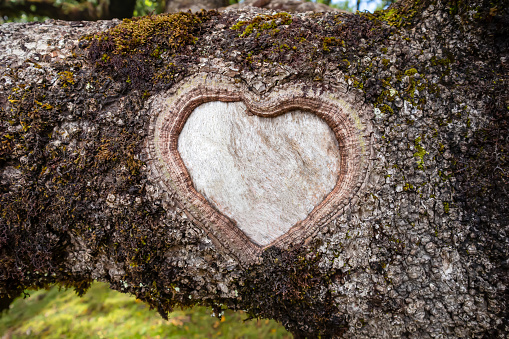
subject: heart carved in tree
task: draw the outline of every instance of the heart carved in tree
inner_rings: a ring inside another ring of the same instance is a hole
[[[324,228],[355,201],[366,181],[369,165],[370,149],[370,126],[357,113],[347,101],[301,85],[280,89],[261,97],[228,81],[202,83],[203,79],[182,85],[176,92],[154,99],[152,106],[154,111],[147,150],[150,159],[152,179],[161,183],[191,220],[195,224],[203,228],[212,241],[245,263],[256,261],[263,249],[272,246],[286,247],[302,244]]]
[[[298,222],[304,220],[307,216],[335,187],[339,175],[340,157],[337,141],[332,131],[324,121],[314,114],[296,111],[269,118],[248,114],[246,106],[241,102],[229,102],[212,101],[198,106],[187,120],[178,140],[178,151],[192,179],[195,189],[222,213],[229,217],[250,240],[259,245],[264,246],[268,245],[287,232]]]

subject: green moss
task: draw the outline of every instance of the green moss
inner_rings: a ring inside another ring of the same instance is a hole
[[[65,71],[58,73],[59,77],[60,82],[61,80],[62,87],[66,88],[67,87],[75,84],[75,81],[73,73],[69,71]]]
[[[104,33],[98,35],[95,39],[107,41],[111,39],[114,44],[112,54],[134,54],[149,48],[151,54],[158,54],[158,50],[166,48],[172,50],[174,50],[186,44],[192,43],[196,43],[197,39],[191,32],[194,27],[203,21],[203,16],[198,14],[184,13],[178,13],[174,14],[162,14],[130,19],[126,19],[119,25]]]
[[[322,40],[322,47],[323,51],[328,52],[330,52],[330,46],[340,46],[345,47],[345,45],[346,45],[344,40],[334,37],[324,37]]]
[[[395,9],[389,9],[385,11],[384,11],[383,15],[380,18],[380,20],[385,21],[390,25],[397,25],[400,21],[401,19],[399,18],[398,11]]]
[[[416,74],[417,73],[419,72],[414,68],[411,68],[405,71],[405,75],[410,76],[412,76]]]
[[[416,152],[414,153],[414,157],[418,158],[417,160],[418,168],[420,169],[424,169],[424,156],[428,154],[429,154],[424,148],[421,144],[421,137],[417,137],[414,142],[415,148],[416,148]]]
[[[417,1],[415,6],[411,8],[406,9],[394,8],[390,8],[386,10],[376,12],[375,15],[377,19],[386,22],[389,26],[402,27],[409,25],[412,20],[416,14],[420,12],[418,1]]]
[[[214,12],[207,12],[203,11],[199,13],[181,13],[154,15],[130,19],[126,19],[120,24],[104,32],[83,38],[91,42],[88,48],[89,57],[97,69],[109,72],[114,79],[120,77],[128,84],[147,87],[152,83],[161,80],[160,68],[164,68],[164,64],[160,62],[162,58],[169,58],[186,46],[196,44],[202,23],[210,19]]]
[[[433,56],[430,60],[431,65],[434,66],[440,65],[443,66],[449,66],[453,61],[454,63],[454,55],[453,55],[450,53],[448,53],[447,57],[443,58],[438,58],[435,56]]]
[[[444,212],[448,214],[450,210],[450,207],[448,202],[443,202]]]
[[[405,27],[410,25],[417,14],[422,12],[424,2],[417,0],[409,6],[392,6],[385,10],[377,11],[374,13],[359,13],[370,20],[378,20],[382,21],[391,26],[398,27]],[[387,53],[384,50],[383,53]]]
[[[379,106],[376,107],[380,109],[381,113],[385,114],[389,114],[390,115],[394,114],[394,112],[392,108],[388,105],[387,104],[383,104]]]
[[[247,21],[239,21],[234,25],[229,28],[232,30],[243,30],[243,32],[239,34],[239,37],[248,37],[251,33],[258,32],[257,37],[261,36],[259,32],[271,30],[271,34],[275,34],[280,31],[277,27],[281,25],[288,25],[292,23],[292,18],[290,14],[283,12],[273,15],[263,15],[257,16],[251,20]]]

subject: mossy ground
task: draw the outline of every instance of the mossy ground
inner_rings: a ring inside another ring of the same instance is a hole
[[[211,316],[212,311],[204,307],[198,307],[182,310],[174,310],[167,321],[158,316],[157,311],[149,309],[145,303],[129,295],[110,290],[106,283],[94,283],[87,293],[81,299],[71,290],[59,290],[57,286],[47,290],[29,291],[30,297],[18,299],[11,305],[11,309],[0,318],[0,332],[14,338],[28,337],[33,338],[191,338],[291,338],[284,328],[274,321],[253,319],[243,322],[247,317],[245,313],[228,311],[220,318]]]

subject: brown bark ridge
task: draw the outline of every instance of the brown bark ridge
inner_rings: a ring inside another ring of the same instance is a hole
[[[70,285],[83,294],[93,279],[109,282],[113,289],[135,295],[166,316],[174,307],[195,305],[246,310],[250,316],[276,319],[298,337],[384,338],[389,337],[475,337],[504,338],[509,332],[507,311],[509,210],[508,206],[509,8],[505,2],[474,1],[458,2],[405,1],[384,12],[372,14],[302,13],[293,15],[254,8],[219,12],[182,13],[93,23],[56,21],[0,25],[0,269],[0,298],[7,301],[27,288],[41,288],[50,284]],[[211,207],[194,189],[175,149],[175,137],[194,104],[211,101],[241,100],[256,114],[279,114],[295,105],[324,119],[334,132],[346,164],[341,170],[353,176],[342,195],[333,191],[292,234],[264,248],[249,252],[250,241],[237,232],[233,222]]]

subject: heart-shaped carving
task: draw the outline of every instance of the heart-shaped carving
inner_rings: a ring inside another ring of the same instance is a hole
[[[151,97],[150,108],[152,116],[146,150],[150,180],[161,183],[161,188],[168,192],[169,206],[175,204],[196,225],[202,228],[217,247],[221,248],[244,263],[256,262],[264,248],[275,246],[284,248],[305,243],[332,221],[355,201],[367,180],[371,154],[371,127],[368,116],[368,108],[359,103],[359,98],[345,87],[337,87],[332,94],[312,84],[296,83],[277,87],[262,97],[250,91],[243,83],[219,75],[199,74],[184,81],[170,92]]]
[[[241,102],[227,102],[213,101],[198,106],[187,120],[178,140],[178,151],[191,177],[196,190],[204,196],[219,210],[235,222],[237,226],[256,244],[266,246],[289,231],[298,222],[304,220],[311,211],[333,190],[339,177],[340,155],[337,141],[334,134],[328,125],[316,115],[306,112],[295,111],[268,118],[248,114],[245,104]]]

